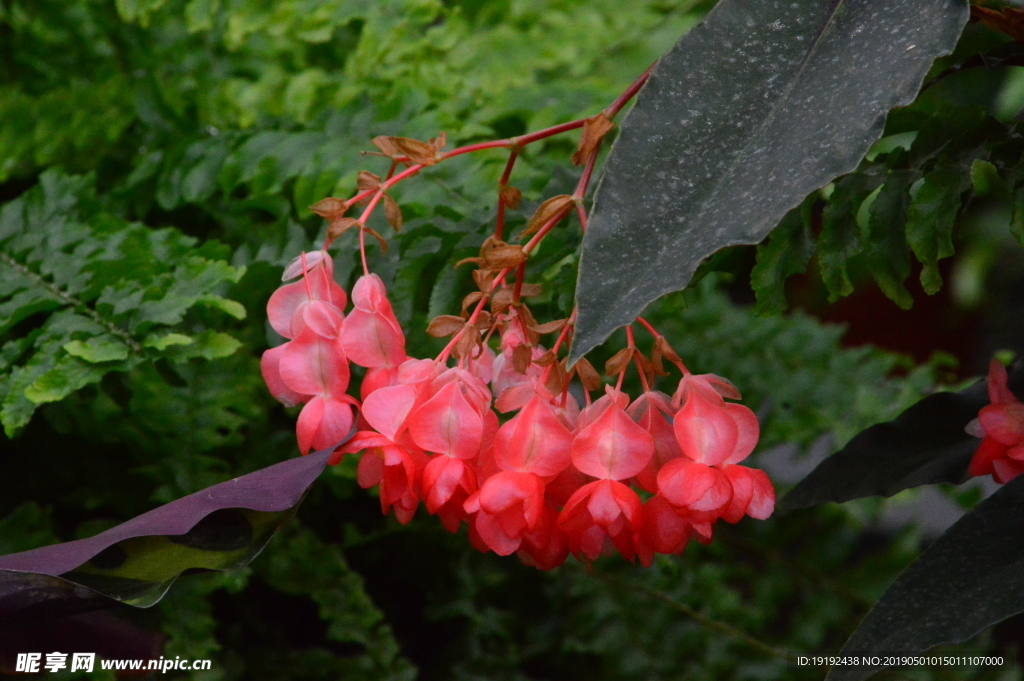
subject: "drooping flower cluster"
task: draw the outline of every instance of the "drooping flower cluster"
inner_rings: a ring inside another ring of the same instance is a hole
[[[991,404],[981,409],[978,416],[967,427],[967,433],[983,438],[970,463],[968,471],[971,476],[991,475],[997,483],[1004,484],[1024,472],[1024,406],[1008,388],[1008,375],[1006,369],[999,360],[993,359],[990,365],[988,377],[988,393]]]
[[[570,552],[585,561],[616,549],[623,557],[649,565],[655,553],[680,553],[691,536],[708,543],[717,520],[735,523],[745,516],[766,519],[774,508],[774,489],[764,472],[739,465],[755,447],[760,429],[754,413],[737,402],[740,393],[720,376],[688,373],[662,336],[656,336],[654,361],[644,358],[633,343],[609,364],[620,378],[618,386],[605,385],[585,359],[569,370],[557,352],[573,328],[573,318],[539,326],[518,298],[525,286],[499,289],[507,295],[493,295],[492,314],[479,318],[443,317],[431,324],[435,335],[454,335],[449,347],[458,360],[449,367],[447,350],[438,361],[406,357],[404,338],[379,277],[370,273],[359,278],[352,291],[353,309],[345,316],[345,294],[333,281],[331,259],[324,250],[302,255],[285,273],[286,278],[300,277],[277,291],[268,304],[270,323],[289,342],[265,352],[261,369],[272,394],[287,405],[304,404],[296,429],[301,453],[337,445],[349,436],[358,406],[357,433],[336,451],[332,464],[344,454],[362,453],[357,478],[363,488],[378,486],[382,510],[406,524],[422,502],[453,533],[465,522],[474,547],[504,555],[516,553],[523,562],[546,570],[561,564]],[[648,388],[666,356],[684,371],[673,396]],[[621,377],[634,360],[646,390],[634,400],[621,390]],[[367,369],[361,385],[361,405],[347,394],[350,361]],[[569,386],[575,373],[585,403],[582,410]],[[560,333],[551,350],[539,344],[542,333]],[[480,277],[481,289],[494,290],[494,279]],[[497,354],[480,332],[496,336]],[[605,394],[590,402],[592,389]]]

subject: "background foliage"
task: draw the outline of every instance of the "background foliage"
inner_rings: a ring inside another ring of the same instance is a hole
[[[95,533],[162,503],[294,455],[294,415],[268,396],[258,373],[258,355],[280,341],[264,322],[263,308],[288,259],[322,239],[324,226],[306,208],[321,197],[350,194],[359,169],[384,170],[360,153],[378,133],[426,138],[443,129],[456,144],[521,133],[592,113],[606,105],[715,3],[649,0],[625,10],[614,0],[381,0],[115,0],[1,0],[0,11],[0,394],[0,554]],[[214,658],[214,670],[183,679],[351,679],[703,679],[820,678],[821,669],[794,667],[786,652],[836,651],[864,612],[920,550],[923,535],[913,527],[883,532],[875,522],[888,502],[863,501],[723,528],[715,543],[643,569],[613,561],[541,574],[512,560],[480,555],[429,517],[404,527],[384,518],[347,463],[328,470],[290,523],[248,569],[182,579],[152,611],[119,613],[140,628],[166,635],[165,657]],[[956,373],[948,353],[923,363],[870,347],[844,347],[842,329],[807,314],[837,318],[824,301],[879,290],[902,307],[938,299],[946,317],[970,317],[984,333],[952,348],[934,340],[895,346],[924,360],[936,348],[958,353],[964,378],[993,347],[1013,347],[1014,333],[989,320],[1015,319],[1003,301],[1021,280],[1021,254],[1005,246],[1024,232],[1019,112],[1024,101],[1020,66],[957,68],[978,53],[1013,52],[1011,38],[979,24],[970,26],[957,53],[938,64],[920,101],[892,115],[886,135],[858,170],[815,194],[758,248],[726,251],[705,264],[699,287],[667,298],[652,315],[693,370],[729,375],[763,422],[762,452],[782,442],[805,446],[829,432],[839,444],[869,425],[889,418]],[[483,243],[504,158],[498,153],[460,157],[400,186],[396,194],[407,221],[388,251],[370,264],[388,283],[414,355],[436,353],[436,342],[421,333],[430,317],[456,310],[469,276],[451,266]],[[572,190],[576,175],[567,162],[576,140],[555,140],[525,154],[513,178],[525,194],[518,221],[547,196]],[[557,230],[535,258],[548,292],[534,312],[563,313],[571,307],[578,233]],[[969,646],[1013,656],[1021,640],[1009,624]],[[347,282],[356,264],[351,242],[342,242],[335,276]],[[1013,666],[960,671],[960,678],[1017,678]],[[757,317],[788,302],[804,309],[784,317]],[[941,670],[917,670],[903,676],[941,679]],[[880,228],[884,220],[905,223],[905,235]],[[892,306],[877,295],[861,305]]]

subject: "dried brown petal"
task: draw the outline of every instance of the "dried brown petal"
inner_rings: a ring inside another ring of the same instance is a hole
[[[478,257],[468,257],[470,258],[465,258],[457,262],[454,267],[456,269],[464,264],[468,263],[472,263],[476,264],[480,266],[485,264],[483,259]]]
[[[503,288],[495,292],[491,299],[491,310],[497,314],[505,311],[513,302],[513,290],[510,288]]]
[[[522,194],[520,190],[510,185],[501,184],[499,187],[499,197],[501,202],[506,206],[514,210],[518,208],[522,197]]]
[[[402,214],[399,206],[390,196],[384,195],[385,215],[388,222],[396,232],[399,232],[403,222]]]
[[[549,350],[536,359],[532,362],[542,367],[546,367],[555,362],[557,358],[556,354],[553,351]]]
[[[311,206],[310,210],[314,213],[328,220],[333,221],[342,216],[348,210],[348,204],[343,200],[337,198],[329,197],[319,201]]]
[[[599,374],[590,362],[583,357],[575,363],[574,368],[585,388],[589,391],[599,390],[603,383]]]
[[[586,120],[578,147],[571,158],[573,164],[579,166],[585,163],[592,152],[597,149],[605,135],[611,130],[614,125],[603,112]]]
[[[475,324],[476,328],[481,331],[484,331],[489,329],[492,323],[491,315],[487,311],[483,310],[478,315]]]
[[[625,370],[631,360],[633,352],[633,348],[626,347],[620,350],[607,361],[605,367],[605,374],[609,376],[617,376]]]
[[[529,221],[526,228],[518,237],[521,238],[535,233],[551,220],[568,212],[575,203],[571,195],[560,195],[548,199],[538,207]]]
[[[437,163],[437,150],[429,144],[418,140],[402,137],[392,137],[392,141],[402,155],[406,157],[414,163],[427,166],[433,165]]]
[[[553,395],[558,395],[564,390],[567,380],[567,375],[565,367],[565,359],[552,365],[549,371],[545,386]]]
[[[430,139],[428,144],[433,150],[436,154],[446,145],[447,139],[446,135],[442,130],[437,137]]]
[[[462,306],[462,312],[465,313],[470,305],[474,304],[484,297],[483,293],[479,291],[476,291],[469,294],[463,299]]]
[[[524,344],[519,344],[513,351],[513,366],[516,372],[520,374],[526,374],[532,359],[532,348]]]
[[[520,296],[524,298],[529,297],[535,297],[541,295],[543,291],[543,288],[541,284],[529,283],[524,283],[521,288],[520,292]]]
[[[385,155],[394,158],[402,155],[394,141],[396,138],[388,136],[376,136],[372,141],[375,146]]]
[[[660,351],[661,355],[673,363],[681,362],[681,359],[667,341],[664,336],[658,336],[655,340],[655,345],[658,351]]]
[[[472,272],[473,278],[479,289],[480,290],[485,293],[489,293],[492,287],[493,281],[496,275],[493,271],[481,269],[477,269]]]
[[[481,343],[481,337],[479,331],[475,328],[471,326],[466,326],[465,330],[456,342],[452,350],[454,355],[458,358],[470,356],[474,353],[475,348]]]
[[[328,240],[332,241],[340,236],[348,230],[361,224],[359,222],[356,218],[338,218],[332,222],[328,230],[327,235]]]
[[[486,254],[483,256],[489,268],[496,269],[507,269],[516,267],[527,260],[527,254],[523,250],[521,246],[508,244],[504,244],[487,250]]]
[[[568,321],[567,319],[562,319],[560,320],[556,320],[539,325],[530,327],[536,332],[543,335],[559,331],[565,326]]]
[[[388,245],[384,238],[377,232],[373,228],[363,227],[364,231],[375,237],[378,241],[381,248],[383,254],[386,254],[388,250]]]
[[[380,177],[368,171],[363,170],[359,172],[357,179],[357,188],[360,192],[370,190],[375,190],[379,189],[381,181]]]
[[[459,316],[449,315],[440,315],[430,321],[427,328],[427,333],[433,337],[440,338],[449,336],[461,330],[465,325],[465,320]]]
[[[655,375],[660,376],[667,376],[668,374],[664,368],[663,361],[663,356],[659,346],[658,346],[656,342],[652,350],[651,359],[651,366]]]

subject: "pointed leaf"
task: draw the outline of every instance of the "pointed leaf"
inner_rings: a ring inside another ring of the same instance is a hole
[[[936,541],[909,567],[903,572],[867,615],[845,645],[840,655],[870,654],[885,651],[886,655],[917,654],[939,644],[965,642],[985,628],[1024,610],[1024,477],[1018,477],[968,513]],[[836,667],[826,678],[830,681],[862,681],[882,667],[859,666],[850,668]]]
[[[840,451],[824,461],[781,500],[778,510],[789,510],[808,507],[827,502],[842,502],[868,496],[891,496],[907,488],[943,482],[960,483],[965,479],[968,464],[981,441],[963,430],[989,402],[986,383],[982,381],[958,392],[947,392],[930,395],[905,411],[892,421],[872,426],[856,436]],[[1011,371],[1009,386],[1018,395],[1024,395],[1024,363],[1017,362]]]
[[[68,614],[94,608],[108,598],[145,608],[160,600],[180,573],[190,569],[230,569],[247,564],[260,552],[275,531],[292,515],[315,479],[321,474],[334,447],[303,457],[289,460],[213,486],[160,507],[92,537],[0,556],[0,623],[14,616]]]
[[[756,243],[809,193],[855,167],[881,133],[888,110],[911,102],[934,58],[951,51],[969,14],[963,0],[895,0],[883,3],[857,3],[846,0],[723,0],[659,62],[624,123],[609,155],[582,249],[578,291],[579,316],[570,364],[605,339],[616,328],[632,321],[648,303],[665,293],[686,287],[700,261],[726,245]]]

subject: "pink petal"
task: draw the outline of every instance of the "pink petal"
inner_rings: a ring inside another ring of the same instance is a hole
[[[480,488],[480,507],[489,514],[499,514],[509,510],[518,505],[521,506],[517,510],[522,517],[525,525],[530,530],[534,529],[544,507],[544,485],[539,477],[531,473],[521,473],[504,471],[487,479]]]
[[[407,418],[417,403],[418,392],[415,386],[405,385],[396,385],[382,388],[371,393],[364,401],[362,408],[362,414],[371,427],[393,441],[398,440],[398,435],[405,427]]]
[[[496,410],[501,413],[507,413],[521,408],[528,402],[537,395],[534,385],[528,381],[506,387],[499,395],[494,405]]]
[[[570,448],[571,458],[576,467],[585,474],[604,479],[619,480],[630,478],[643,470],[654,453],[654,441],[650,434],[631,420],[617,402],[612,402],[597,419],[577,433]]]
[[[587,505],[587,509],[596,524],[606,527],[613,525],[622,515],[631,521],[641,515],[641,504],[637,494],[621,483],[611,480],[600,480],[594,487]]]
[[[302,307],[302,315],[304,323],[320,336],[330,339],[337,339],[341,333],[344,321],[344,316],[340,310],[332,304],[318,300],[314,300]]]
[[[472,474],[461,460],[445,456],[439,456],[431,459],[427,464],[422,475],[422,484],[426,503],[429,513],[434,513],[453,496],[465,476]]]
[[[644,527],[642,534],[643,539],[658,553],[669,554],[679,553],[684,549],[692,531],[691,525],[687,519],[685,513],[675,508],[660,494],[651,498],[643,505]]]
[[[405,361],[405,340],[399,325],[381,314],[365,311],[357,308],[351,312],[346,319],[342,333],[342,344],[348,357],[355,363],[368,368],[379,367],[397,367]]]
[[[693,460],[709,465],[715,465],[723,462],[736,451],[739,438],[738,425],[731,412],[725,408],[725,404],[719,397],[717,402],[698,391],[693,391],[688,396],[685,403],[674,419],[674,430],[683,455]]]
[[[325,339],[308,328],[300,336],[286,345],[287,349],[281,354],[280,365],[281,377],[286,386],[299,393],[329,395],[338,397],[344,394],[348,387],[350,372],[346,357],[339,342]]]
[[[494,456],[496,464],[504,470],[529,472],[544,477],[556,475],[570,465],[571,461],[569,452],[573,437],[569,430],[555,416],[549,404],[535,395],[518,415],[501,427],[495,441]]]
[[[1006,446],[1012,446],[1024,442],[1024,404],[1016,403],[1009,404],[995,404],[984,407],[979,413],[978,419],[987,436]]]
[[[989,437],[985,437],[979,445],[973,456],[968,469],[968,475],[974,477],[988,475],[993,473],[993,462],[1004,457],[1007,451],[1007,447],[997,442],[993,439]]]
[[[1006,484],[1024,472],[1024,463],[1009,459],[1001,459],[993,462],[993,479],[1000,484]]]
[[[376,367],[367,370],[360,385],[360,396],[364,400],[375,391],[381,388],[398,384],[398,367]]]
[[[280,361],[288,343],[269,349],[263,353],[260,364],[262,376],[271,394],[279,401],[287,407],[291,407],[309,400],[313,395],[304,395],[296,392],[287,386],[281,378],[280,369]]]
[[[416,444],[424,450],[463,459],[470,459],[476,456],[480,449],[483,433],[483,424],[481,418],[465,398],[456,383],[448,383],[436,395],[415,410],[409,421],[409,431]]]
[[[750,469],[750,474],[754,483],[754,493],[747,510],[747,515],[758,520],[763,520],[767,518],[773,513],[776,499],[774,487],[764,470]]]
[[[367,451],[360,460],[357,467],[357,482],[363,489],[368,489],[381,483],[383,476],[384,464],[382,455],[376,451]]]
[[[268,321],[277,333],[286,338],[293,338],[292,327],[292,319],[300,305],[308,301],[309,299],[305,282],[301,280],[296,282],[282,286],[273,293],[268,301],[267,306]]]
[[[286,267],[282,275],[282,281],[286,281],[302,275],[306,272],[312,271],[323,262],[327,268],[332,270],[333,264],[328,254],[324,250],[319,250],[300,254],[292,259]]]
[[[318,396],[308,402],[303,408],[297,421],[296,432],[300,452],[304,455],[308,454],[317,436],[324,412],[324,399]]]
[[[357,309],[373,313],[387,306],[390,310],[390,304],[387,299],[386,288],[378,275],[374,274],[360,276],[352,288],[352,302]]]
[[[297,422],[297,434],[300,450],[304,454],[311,448],[319,450],[338,445],[350,435],[354,421],[354,415],[350,404],[346,401],[318,396],[312,399],[303,409]]]
[[[497,517],[485,512],[480,512],[475,516],[474,523],[477,532],[485,544],[498,555],[507,556],[519,549],[522,542],[522,537],[509,537],[504,531]]]
[[[734,464],[746,459],[756,446],[760,434],[758,421],[754,413],[748,408],[740,404],[726,403],[723,408],[731,415],[737,427],[737,442],[732,454],[726,459],[725,463]]]
[[[1005,367],[998,359],[993,359],[990,363],[988,378],[988,390],[990,401],[994,405],[1003,404],[1011,404],[1019,401],[1014,394],[1008,387],[1008,375]]]
[[[732,496],[732,490],[728,478],[718,470],[709,466],[680,457],[665,464],[658,475],[658,485],[660,493],[673,505],[696,511],[715,511],[728,504]]]
[[[724,521],[731,523],[737,523],[744,517],[754,494],[754,480],[750,469],[739,465],[729,465],[724,468],[723,472],[729,479],[733,492],[731,501],[724,510],[721,516]]]

